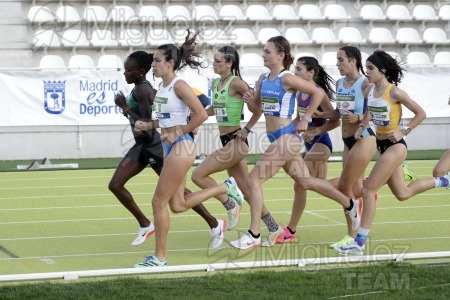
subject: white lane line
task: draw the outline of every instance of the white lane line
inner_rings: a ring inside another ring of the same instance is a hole
[[[135,220],[130,217],[116,217],[114,218],[97,218],[75,219],[45,220],[23,221],[1,222],[0,221],[0,225],[10,225],[25,224],[44,223],[48,223],[71,222],[76,222],[99,221],[103,221],[126,220]],[[419,222],[417,223],[426,222],[450,222],[450,219],[445,220],[439,220],[433,219],[431,220],[415,220],[407,221],[391,222],[387,222],[379,223],[375,222],[372,224],[398,224],[414,222]],[[178,214],[176,215],[171,215],[170,218],[179,218],[192,217],[199,218],[198,214]],[[271,211],[272,214],[285,214],[287,211]],[[217,216],[226,216],[225,211],[224,213],[214,214]],[[248,213],[241,213],[241,215],[250,215],[249,211]],[[342,211],[340,210],[333,210],[336,211]],[[325,216],[321,218],[326,218]]]
[[[45,177],[45,175],[54,175],[56,171],[46,172],[44,171],[39,173],[40,177],[30,178],[12,178],[0,179],[0,182],[5,181],[19,181],[40,180],[44,179],[53,180],[79,179],[102,178],[106,178],[110,179],[113,174],[113,169],[92,169],[88,170],[59,170],[56,172],[63,173],[68,173],[72,174],[76,172],[91,173],[104,173],[109,175],[101,175],[79,176],[65,176],[64,178],[58,177]],[[431,171],[434,165],[438,160],[407,160],[406,163],[410,165],[415,169],[427,169]],[[327,169],[330,171],[342,171],[341,162],[329,162],[330,168]],[[151,172],[146,172],[139,175],[141,177],[153,177],[158,178],[155,174]],[[8,172],[8,174],[13,174],[16,176],[25,176],[25,172]],[[373,161],[368,168],[368,172],[373,166],[374,162]],[[283,171],[280,171],[276,176],[284,175]],[[427,166],[416,166],[416,164],[424,164]],[[189,171],[188,175],[189,174],[193,171]],[[119,162],[120,158],[116,161]],[[30,174],[26,174],[27,177]]]
[[[34,196],[4,197],[0,197],[0,201],[5,200],[18,200],[27,199],[36,200],[57,198],[61,198],[61,200],[71,200],[67,198],[74,197],[74,198],[87,197],[115,197],[110,193],[100,194],[80,194],[56,195]],[[425,197],[434,196],[441,197],[448,197],[447,193],[423,193],[413,196],[414,199]],[[293,196],[292,198],[288,198],[264,199],[265,202],[284,201],[293,201]],[[329,198],[325,197],[319,195],[319,197],[308,197],[307,200],[330,200]],[[379,195],[379,199],[388,198],[392,198],[392,200],[395,200],[395,196],[391,194],[387,194],[385,195]],[[146,193],[138,192],[133,192],[133,195],[147,195],[151,196],[154,192],[144,192]],[[286,188],[267,188],[268,192],[271,190],[292,190],[291,186]]]
[[[32,211],[41,210],[45,210],[66,209],[90,209],[97,208],[102,209],[109,208],[124,207],[120,204],[112,204],[110,205],[92,205],[70,206],[57,206],[39,207],[17,208],[8,208],[0,209],[0,211],[24,211],[28,210]],[[432,209],[437,208],[450,207],[450,203],[449,205],[438,205],[416,206],[412,206],[390,207],[380,207],[376,209],[378,210],[401,209],[424,209],[428,208]],[[342,209],[318,209],[316,210],[309,210],[307,211],[322,212],[329,212],[342,211]],[[290,199],[279,199],[275,200],[268,200],[268,202],[277,201],[284,201]],[[223,204],[217,202],[208,203],[208,205],[214,204],[221,205]],[[150,204],[138,204],[141,206],[150,206]],[[290,211],[284,211],[286,212],[290,214]],[[320,200],[317,198],[313,200]],[[189,213],[185,215],[190,215]]]
[[[61,255],[30,256],[26,257],[12,258],[0,258],[0,261],[22,260],[33,259],[54,259],[58,258],[81,257],[103,256],[110,255],[131,255],[140,254],[147,255],[149,251],[145,250],[146,251],[132,251],[118,252],[96,253],[73,254]],[[219,251],[226,250],[235,251],[235,249],[229,246],[224,243],[221,247],[217,249],[203,248],[192,248],[170,249],[167,250],[168,253],[187,252],[207,251],[216,253]],[[417,238],[397,239],[399,238],[392,239],[376,240],[372,240],[372,242],[386,242],[409,241],[414,241],[441,240],[445,240],[450,239],[450,237],[428,237],[426,238]],[[328,242],[319,242],[297,243],[291,243],[289,244],[296,247],[316,245],[317,246],[327,246],[333,242],[330,241]],[[287,245],[278,245],[278,244],[272,247],[284,247]]]
[[[438,288],[450,285],[450,283],[444,283],[446,284],[442,284],[430,286],[426,286],[417,288],[418,290],[423,289],[434,288]]]
[[[306,210],[303,212],[317,217],[321,219],[328,220],[326,221],[331,221],[335,222],[335,224],[343,225],[344,223],[321,215],[313,212],[314,211]]]
[[[35,190],[39,189],[43,190],[47,189],[52,190],[58,189],[75,188],[79,188],[81,189],[95,187],[102,187],[106,188],[106,184],[86,185],[82,184],[84,185],[66,185],[62,186],[54,185],[42,186],[44,185],[36,186],[30,186],[24,187],[26,186],[16,187],[6,187],[0,188],[0,191],[5,190],[3,191],[10,190]],[[156,182],[150,182],[146,183],[131,183],[127,184],[127,187],[132,186],[141,186],[156,185]]]
[[[362,293],[354,294],[350,294],[339,296],[331,297],[327,299],[339,299],[343,298],[356,297],[368,295],[375,294],[382,294],[387,292],[389,291],[375,291],[371,292]]]
[[[81,176],[70,176],[50,177],[34,177],[18,178],[14,178],[0,179],[0,182],[16,182],[35,181],[39,181],[39,182],[48,180],[55,181],[60,180],[65,181],[69,180],[86,179],[94,179],[105,178],[109,179],[111,178],[113,173],[111,173],[111,176]],[[142,177],[151,177],[151,175],[147,175],[143,174],[139,176]]]
[[[36,177],[32,178],[28,177],[24,178],[12,178],[0,179],[0,182],[19,182],[38,181],[40,184],[46,181],[50,181],[52,184],[55,181],[59,181],[76,180],[81,179],[85,180],[96,179],[105,179],[110,180],[113,174],[113,171],[111,171],[111,174],[102,176],[99,175],[95,176],[71,176],[49,177]],[[150,178],[156,181],[158,180],[158,176],[151,174],[145,174],[141,173],[138,178]],[[288,177],[285,173],[274,175],[273,179]],[[227,179],[226,175],[224,175],[222,179]],[[189,172],[188,175],[193,173]],[[340,170],[339,168],[334,170]],[[189,179],[187,182],[191,182]],[[107,183],[105,181],[105,186]],[[0,176],[1,178],[1,173]]]
[[[80,238],[95,238],[107,236],[125,236],[134,235],[137,233],[133,232],[134,233],[124,233],[94,234],[78,235],[56,236],[27,237],[17,238],[0,238],[0,241],[8,241],[31,240],[53,239]],[[374,222],[374,225],[381,225],[404,224],[427,223],[434,222],[432,223],[446,222],[450,222],[450,220],[440,220],[426,221],[422,221],[410,220],[412,221],[396,222]],[[210,232],[210,229],[195,229],[191,230],[171,230],[170,233],[173,234],[184,234],[204,232]],[[304,225],[298,226],[298,229],[315,228],[322,227],[320,228],[329,227],[335,227],[337,224],[324,224],[320,225]],[[235,229],[239,231],[244,231],[248,228],[240,227]],[[347,224],[341,223],[337,225],[345,225]],[[398,240],[403,240],[401,239],[395,239]],[[207,228],[207,226],[204,227]]]

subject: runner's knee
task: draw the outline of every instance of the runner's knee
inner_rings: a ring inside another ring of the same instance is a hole
[[[115,181],[111,180],[108,185],[108,189],[112,192],[118,191],[119,189],[123,187],[124,186]]]
[[[171,203],[170,201],[169,206],[169,207],[172,213],[177,214],[185,212],[188,209],[184,206],[180,205],[176,203]]]
[[[402,201],[408,200],[410,198],[410,194],[406,191],[395,191],[397,192],[393,192],[393,193],[397,199],[397,200]]]
[[[194,169],[194,170],[191,176],[191,180],[197,185],[199,185],[201,181],[202,177],[203,178],[199,172],[198,169]]]

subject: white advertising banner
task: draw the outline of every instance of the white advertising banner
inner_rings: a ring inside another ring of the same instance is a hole
[[[120,90],[128,92],[132,86],[127,84],[121,72],[113,70],[33,70],[0,72],[0,88],[3,92],[3,108],[0,112],[0,126],[62,125],[83,125],[126,124],[127,120],[123,116],[120,108],[114,104],[114,95]]]
[[[121,109],[114,104],[114,96],[120,89],[127,95],[134,86],[126,83],[123,76],[123,71],[114,69],[106,70],[82,69],[80,70],[0,70],[1,107],[0,112],[0,126],[96,125],[127,124],[127,119],[123,117]],[[448,82],[450,82],[450,68],[423,67],[425,68],[409,68],[399,86],[424,108],[427,113],[427,117],[450,117],[450,109],[448,103],[450,92]],[[209,87],[212,79],[217,77],[210,68],[201,70],[201,75],[196,71],[188,69],[178,75],[192,86],[197,88],[210,97],[211,92]],[[267,72],[266,68],[242,68],[242,76],[252,86],[262,72]],[[335,79],[340,77],[336,68],[328,68],[327,72]],[[147,79],[157,88],[160,81],[148,73]],[[403,114],[404,119],[413,115],[405,108]],[[245,120],[249,120],[250,114],[245,109]],[[214,122],[214,118],[210,117],[207,123]]]
[[[0,117],[0,126],[81,125],[94,125],[127,124],[127,119],[123,117],[122,110],[114,102],[114,95],[121,89],[127,96],[134,86],[126,83],[122,72],[115,69],[105,70],[82,69],[80,70],[16,70],[0,71],[0,90],[2,91]],[[208,76],[205,71],[200,75],[194,71],[180,73],[180,77],[185,78],[192,86],[197,88],[209,96],[208,87]],[[157,88],[159,81],[150,74],[146,77]]]

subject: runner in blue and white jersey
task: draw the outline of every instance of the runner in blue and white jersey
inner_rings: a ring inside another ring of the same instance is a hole
[[[307,130],[309,120],[317,109],[325,93],[313,84],[301,79],[288,71],[293,62],[289,43],[283,36],[277,36],[269,39],[265,45],[263,53],[264,65],[269,68],[269,72],[260,76],[256,86],[256,91],[244,94],[243,101],[256,103],[253,105],[260,105],[265,117],[267,136],[271,143],[247,177],[247,184],[249,189],[251,216],[251,226],[247,233],[239,239],[230,243],[234,247],[241,249],[249,249],[261,245],[260,226],[260,219],[264,201],[263,197],[262,184],[274,176],[281,168],[295,180],[295,189],[301,189],[313,190],[340,203],[346,209],[353,218],[355,228],[359,227],[358,201],[349,198],[340,192],[325,180],[310,177],[309,172],[299,152],[302,145],[302,140],[300,134]],[[297,90],[311,95],[311,103],[301,119],[293,122],[292,118],[296,104],[296,96]],[[269,229],[269,236],[262,246],[270,246],[274,245],[278,237],[284,233],[283,228],[275,222]]]

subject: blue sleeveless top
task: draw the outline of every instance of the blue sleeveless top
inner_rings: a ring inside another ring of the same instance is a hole
[[[364,100],[364,95],[362,89],[362,85],[366,77],[361,75],[356,82],[349,88],[345,88],[344,85],[345,78],[341,78],[338,80],[336,96],[336,106],[342,114],[342,111],[349,111],[355,114],[362,115],[365,111],[367,106]]]
[[[282,86],[282,76],[290,72],[286,70],[279,73],[276,78],[272,81],[269,80],[270,73],[265,74],[262,80],[261,87],[260,96],[262,104],[262,110],[264,115],[268,115],[283,118],[292,119],[296,97],[296,93],[293,93],[285,91]]]

